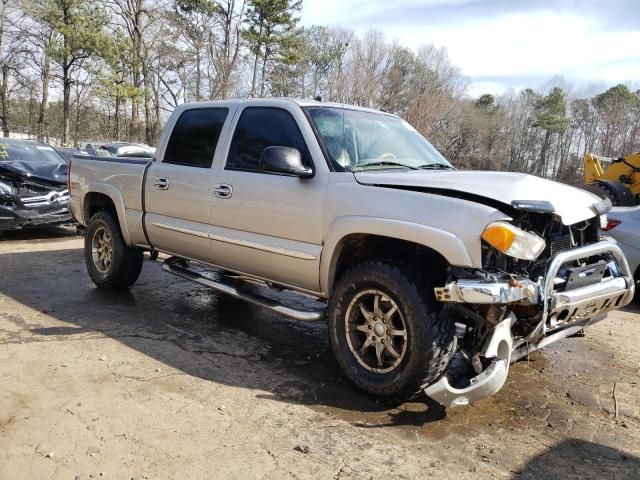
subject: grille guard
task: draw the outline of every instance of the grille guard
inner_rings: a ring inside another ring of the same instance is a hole
[[[574,321],[581,321],[625,306],[632,301],[635,289],[635,283],[626,258],[618,245],[610,241],[602,241],[594,244],[559,253],[552,258],[548,266],[547,271],[541,285],[540,298],[542,305],[542,319],[531,334],[526,338],[535,339],[543,336],[548,332]],[[613,276],[602,279],[599,283],[562,292],[554,292],[554,282],[561,267],[569,262],[603,254],[611,255],[614,260],[608,265]]]
[[[462,279],[434,289],[437,301],[477,304],[507,304],[520,303],[540,306],[542,319],[526,339],[534,340],[543,336],[548,332],[576,321],[584,320],[625,306],[633,299],[635,283],[626,258],[618,245],[610,241],[601,241],[593,244],[558,253],[549,261],[545,275],[536,282],[526,278],[520,278],[509,281],[492,281],[484,279]],[[612,276],[604,278],[597,283],[561,292],[554,291],[555,281],[562,266],[570,262],[599,255],[610,255],[613,259],[607,264]]]

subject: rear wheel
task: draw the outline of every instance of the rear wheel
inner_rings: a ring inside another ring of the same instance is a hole
[[[331,345],[338,362],[349,379],[365,392],[399,402],[408,400],[420,394],[425,387],[437,380],[446,368],[455,349],[455,326],[450,320],[440,315],[428,283],[408,267],[400,267],[384,262],[364,262],[351,268],[338,281],[331,300],[329,315],[329,332]]]
[[[138,278],[142,268],[143,258],[142,250],[128,247],[124,241],[118,225],[111,213],[104,211],[100,211],[91,218],[85,236],[85,261],[88,272],[92,280],[99,288],[114,290],[127,288],[133,284]]]

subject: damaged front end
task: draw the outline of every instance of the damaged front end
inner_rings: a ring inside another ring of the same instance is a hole
[[[47,185],[15,178],[8,178],[0,175],[0,230],[14,230],[32,226],[66,223],[72,221],[68,206],[69,194],[66,185]]]
[[[553,212],[536,211],[511,211],[511,225],[528,235],[543,239],[540,252],[527,258],[525,253],[516,258],[492,246],[509,237],[508,231],[497,239],[487,237],[492,244],[483,239],[483,269],[451,269],[447,283],[442,287],[435,289],[436,298],[452,311],[458,328],[459,348],[445,375],[425,390],[428,396],[448,407],[467,404],[498,392],[505,382],[510,364],[534,351],[579,332],[582,328],[605,318],[607,312],[627,305],[634,296],[634,279],[624,255],[616,244],[598,237],[599,216],[566,226]]]
[[[65,223],[72,221],[68,206],[69,194],[67,187],[67,174],[68,164],[54,149],[45,143],[33,140],[21,140],[4,138],[0,143],[0,230],[14,230],[34,226]]]

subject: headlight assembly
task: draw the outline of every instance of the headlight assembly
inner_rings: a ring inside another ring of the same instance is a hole
[[[512,257],[525,260],[535,260],[544,250],[546,246],[545,240],[541,237],[535,234],[525,231],[506,222],[493,222],[486,227],[481,236],[484,241],[501,252]]]

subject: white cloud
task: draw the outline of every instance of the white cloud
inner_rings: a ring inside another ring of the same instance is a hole
[[[452,58],[469,76],[530,75],[550,75],[581,70],[587,72],[589,66],[629,60],[640,56],[640,32],[597,31],[597,25],[591,20],[575,15],[560,15],[545,12],[525,15],[505,15],[498,18],[481,20],[471,24],[437,26],[422,32],[405,32],[400,39],[412,46],[425,42],[447,47]],[[594,76],[601,72],[593,71]]]
[[[381,29],[388,37],[414,48],[423,43],[430,43],[447,48],[453,63],[461,68],[464,74],[471,77],[473,84],[472,91],[484,87],[496,92],[521,84],[524,78],[547,78],[557,74],[563,75],[570,81],[586,82],[603,81],[609,83],[622,82],[640,78],[640,27],[635,27],[633,31],[616,30],[601,24],[599,19],[578,10],[570,11],[533,10],[526,12],[471,16],[461,19],[452,14],[447,21],[429,22],[429,5],[456,4],[463,0],[448,1],[434,0],[418,2],[414,0],[395,0],[393,4],[394,15],[392,20],[384,21],[384,11],[390,8],[388,0],[307,0],[303,12],[304,24],[337,24],[361,32],[369,28]],[[380,19],[369,25],[360,23],[363,18]],[[424,22],[416,21],[416,12],[424,11]],[[413,18],[401,19],[404,10],[413,12]],[[621,18],[625,16],[625,11],[619,11]]]

